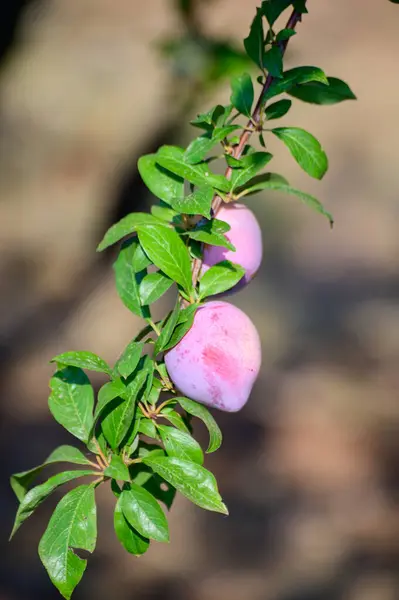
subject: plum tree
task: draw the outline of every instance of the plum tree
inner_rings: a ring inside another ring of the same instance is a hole
[[[192,327],[179,343],[166,353],[165,362],[170,378],[181,393],[203,404],[229,412],[236,412],[246,404],[259,371],[261,363],[261,347],[259,335],[253,323],[245,313],[231,304],[223,301],[212,301],[198,308]]]
[[[245,268],[245,274],[240,281],[229,293],[234,292],[243,287],[254,277],[260,266],[263,252],[262,233],[260,226],[253,212],[247,206],[235,202],[222,206],[218,212],[218,218],[229,224],[231,228],[225,235],[237,250],[233,251],[220,246],[206,245],[204,249],[202,272],[203,273],[211,267],[220,262],[226,260],[239,264]]]

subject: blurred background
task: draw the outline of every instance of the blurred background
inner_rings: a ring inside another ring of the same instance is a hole
[[[309,129],[322,143],[330,159],[330,170],[321,183],[307,178],[276,139],[269,142],[276,159],[273,170],[283,173],[293,185],[317,196],[335,216],[336,228],[291,197],[261,194],[250,200],[264,230],[264,262],[254,283],[231,299],[251,316],[263,339],[263,369],[249,404],[239,414],[216,414],[226,439],[222,448],[205,463],[216,475],[231,517],[205,513],[179,496],[171,513],[171,545],[153,544],[148,554],[138,560],[124,553],[113,533],[112,498],[106,490],[99,491],[99,544],[74,598],[157,600],[397,600],[399,596],[399,202],[399,76],[399,8],[386,0],[309,0],[309,11],[288,49],[287,66],[314,65],[349,82],[359,101],[318,108],[297,101],[282,123]],[[241,48],[258,2],[223,0],[45,0],[4,2],[0,28],[0,371],[1,533],[0,600],[51,600],[59,598],[37,556],[37,546],[57,498],[49,499],[9,545],[7,541],[17,503],[7,481],[11,473],[39,464],[57,444],[74,442],[50,417],[47,404],[51,356],[72,349],[90,349],[112,362],[141,325],[116,297],[111,266],[116,253],[95,254],[96,245],[109,225],[131,211],[147,210],[152,201],[136,171],[137,158],[164,143],[186,144],[196,133],[187,121],[217,102],[228,102],[230,76],[249,67]],[[206,432],[198,425],[198,436],[206,443]],[[159,304],[159,316],[169,307]]]

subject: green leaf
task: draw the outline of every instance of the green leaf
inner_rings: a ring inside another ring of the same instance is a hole
[[[183,432],[190,433],[180,414],[172,408],[167,406],[161,411],[160,415],[171,423],[175,427],[179,430]]]
[[[125,398],[116,398],[107,405],[107,411],[101,422],[101,428],[109,444],[114,451],[123,441],[128,432],[135,415],[137,398],[146,381],[148,375],[148,371],[142,368],[144,363],[142,358],[132,377],[132,381],[126,386]]]
[[[138,170],[144,182],[148,188],[155,196],[168,203],[169,203],[169,200],[184,193],[184,180],[180,177],[157,164],[157,154],[148,154],[140,157],[138,161]]]
[[[311,208],[324,216],[329,220],[331,227],[335,221],[332,216],[329,212],[325,210],[322,204],[315,198],[307,193],[303,192],[283,183],[277,182],[271,182],[267,185],[264,185],[262,189],[266,189],[283,192],[291,195],[295,195]]]
[[[262,69],[263,67],[264,43],[264,37],[262,13],[260,8],[256,8],[256,15],[253,19],[248,37],[244,39],[244,46],[247,54],[252,61]]]
[[[288,185],[288,181],[282,176],[278,174],[269,172],[256,176],[249,180],[246,184],[239,188],[235,189],[235,198],[238,199],[243,196],[250,195],[269,188],[271,183],[279,183]]]
[[[157,205],[152,205],[151,208],[151,214],[155,217],[169,223],[173,221],[178,214],[176,211],[167,206]]]
[[[114,369],[114,373],[119,373],[122,377],[126,378],[134,371],[138,364],[143,350],[144,344],[133,340],[127,346],[120,357],[115,364]]]
[[[178,321],[176,326],[170,339],[163,349],[164,352],[169,349],[175,346],[186,334],[191,328],[194,321],[195,314],[198,307],[198,305],[191,305],[184,309],[180,312]]]
[[[329,85],[325,85],[318,82],[312,82],[293,86],[288,92],[291,96],[308,103],[320,105],[330,105],[339,103],[346,100],[356,100],[356,97],[346,82],[339,79],[331,77],[327,77]]]
[[[187,148],[184,154],[184,161],[189,164],[195,164],[200,162],[204,159],[206,155],[217,143],[213,140],[211,136],[212,132],[208,131],[202,135],[191,142]],[[181,193],[184,193],[183,189]]]
[[[212,219],[194,230],[188,231],[188,236],[192,239],[215,246],[219,246],[227,248],[235,252],[235,247],[231,243],[223,234],[231,228],[229,227],[223,231],[220,227],[220,221],[217,219]]]
[[[222,441],[222,433],[214,418],[205,406],[185,397],[176,398],[182,408],[188,413],[202,420],[208,430],[210,438],[209,445],[207,453],[215,452],[221,445]]]
[[[196,118],[190,121],[193,126],[198,127],[202,129],[211,130],[215,127],[219,118],[225,114],[225,107],[221,105],[217,105],[208,111],[209,112],[199,114]]]
[[[233,78],[231,82],[232,91],[231,98],[231,102],[238,112],[248,117],[251,117],[251,111],[254,98],[254,90],[251,78],[246,72],[243,75]]]
[[[123,489],[120,499],[123,514],[131,526],[139,532],[143,536],[161,542],[169,542],[169,533],[168,524],[164,513],[155,498],[146,490],[135,483],[131,483]]]
[[[116,288],[119,296],[126,307],[134,314],[143,318],[148,318],[149,312],[147,307],[142,306],[139,292],[140,284],[146,274],[146,270],[136,272],[133,266],[133,262],[135,254],[140,245],[132,239],[125,242],[121,248],[118,257],[113,266],[115,274]]]
[[[67,366],[74,366],[93,371],[111,374],[111,369],[107,363],[97,355],[89,351],[70,351],[53,357],[50,362],[58,363]]]
[[[233,287],[241,280],[245,273],[245,269],[239,265],[234,264],[229,261],[223,261],[208,269],[200,279],[199,290],[200,298],[203,299],[206,297],[221,293]]]
[[[322,179],[328,168],[328,159],[319,142],[313,135],[303,129],[291,127],[272,128],[272,133],[282,141],[287,147],[294,158],[304,171],[316,179]]]
[[[44,467],[50,464],[61,462],[65,462],[82,465],[91,465],[91,461],[79,450],[72,446],[66,445],[62,445],[52,452],[42,464],[29,470],[12,475],[10,479],[10,484],[19,501],[21,503],[29,488],[30,484],[36,476],[38,476]]]
[[[203,464],[204,458],[202,450],[199,444],[190,434],[168,426],[160,425],[157,428],[166,451],[169,456],[180,458],[180,459],[194,462],[199,464]]]
[[[147,402],[153,406],[156,404],[159,398],[163,385],[159,379],[154,378],[152,383],[152,387],[149,394],[148,393]]]
[[[211,206],[214,193],[213,188],[208,186],[204,186],[197,189],[187,197],[175,198],[171,200],[171,204],[175,210],[181,213],[191,215],[201,215],[209,219],[211,215]]]
[[[77,470],[73,471],[68,471],[60,473],[51,477],[45,482],[29,490],[23,498],[19,506],[10,538],[11,539],[19,528],[32,514],[37,507],[60,486],[77,478],[90,475],[98,475],[98,472],[93,472],[93,470]]]
[[[164,324],[163,324],[161,333],[156,342],[154,348],[154,356],[155,356],[162,351],[169,341],[176,326],[178,321],[180,310],[180,302],[178,298],[175,305],[173,310],[167,318]]]
[[[282,53],[278,45],[273,45],[264,55],[263,59],[263,63],[269,74],[273,77],[278,78],[282,78],[283,68],[283,58]]]
[[[123,398],[126,391],[126,387],[120,378],[118,378],[111,382],[108,382],[101,387],[98,393],[97,404],[95,410],[94,417],[95,422],[103,412],[108,405],[116,398]]]
[[[173,457],[145,457],[143,461],[193,503],[205,509],[226,514],[228,514],[227,508],[223,503],[218,491],[217,484],[213,474],[200,465],[192,462]]]
[[[78,549],[94,552],[97,536],[96,507],[94,489],[93,485],[82,485],[66,494],[58,504],[51,518],[47,528],[39,544],[39,556],[47,571],[52,582],[58,589],[64,598],[69,599],[73,591],[82,578],[87,564],[87,560],[80,558],[73,550]]]
[[[123,238],[136,231],[138,226],[150,223],[163,223],[158,219],[150,214],[137,212],[135,213],[131,213],[109,228],[100,244],[99,244],[96,251],[101,251],[121,240]]]
[[[108,467],[104,471],[104,475],[108,477],[112,478],[116,480],[121,480],[126,482],[130,482],[130,476],[128,468],[120,456],[113,454],[110,462]]]
[[[239,161],[241,168],[234,168],[231,178],[233,192],[238,187],[243,185],[253,177],[265,166],[269,163],[273,156],[273,155],[267,152],[258,151],[248,155]]]
[[[123,514],[120,498],[116,504],[114,515],[114,527],[117,538],[125,549],[131,554],[135,556],[142,556],[148,549],[150,544],[149,539],[144,537],[130,525]]]
[[[296,31],[292,29],[286,29],[286,28],[279,31],[276,36],[276,42],[279,43],[287,40],[293,36],[296,35]]]
[[[292,0],[263,0],[261,8],[262,13],[266,18],[271,28],[272,27],[281,14],[292,4]]]
[[[49,399],[49,408],[55,420],[77,438],[86,443],[88,442],[93,424],[93,416],[94,396],[93,389],[88,378],[80,368],[76,367],[68,367],[56,372],[50,381],[50,385],[51,393]]]
[[[156,272],[147,274],[141,281],[139,290],[141,301],[143,305],[149,305],[157,301],[165,293],[170,289],[174,282],[162,272]]]
[[[146,253],[157,267],[163,271],[168,276],[182,286],[185,291],[190,294],[192,289],[191,272],[191,263],[188,251],[182,240],[174,230],[164,226],[156,225],[150,225],[139,229],[138,233],[140,242]]]
[[[265,101],[275,96],[285,92],[289,92],[294,85],[315,81],[328,85],[328,81],[326,75],[320,68],[309,66],[305,66],[301,67],[298,67],[285,71],[282,78],[274,80],[262,99]]]
[[[271,120],[280,118],[284,116],[288,112],[292,105],[292,101],[287,99],[283,99],[272,104],[265,108],[265,115],[267,120]]]
[[[162,146],[158,152],[157,157],[158,163],[162,166],[182,177],[191,183],[199,187],[204,186],[210,186],[216,189],[227,192],[231,188],[228,181],[223,175],[216,175],[210,172],[207,164],[203,163],[192,165],[184,162],[184,149],[176,146]]]
[[[158,437],[157,430],[152,420],[145,418],[141,418],[139,428],[139,432],[146,436],[151,438],[153,439],[157,439]]]

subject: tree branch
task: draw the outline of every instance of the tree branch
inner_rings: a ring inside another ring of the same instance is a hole
[[[242,133],[238,143],[234,148],[232,156],[237,159],[241,157],[245,147],[253,132],[255,132],[260,124],[262,111],[262,107],[264,103],[264,98],[275,78],[269,74],[266,79],[254,110],[251,117]],[[285,28],[294,30],[296,26],[302,19],[302,14],[294,9],[288,21]],[[192,270],[192,280],[195,287],[199,277],[202,265],[202,259],[194,259]],[[223,202],[219,195],[215,195],[212,202],[212,212],[213,218],[217,214]],[[279,43],[283,57],[288,44],[289,38]],[[226,178],[230,179],[233,170],[228,166],[225,173]]]

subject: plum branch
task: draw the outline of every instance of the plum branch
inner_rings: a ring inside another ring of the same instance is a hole
[[[262,110],[265,97],[271,85],[276,78],[269,73],[266,78],[252,115],[249,120],[240,137],[238,144],[234,147],[232,155],[235,159],[240,159],[247,143],[253,133],[257,131],[261,123]],[[203,261],[203,258],[197,258],[193,261],[192,270],[192,277],[193,287],[195,288],[200,274]],[[291,14],[287,22],[285,29],[295,30],[296,26],[302,19],[302,13],[294,9]],[[216,193],[212,202],[212,216],[215,217],[223,203],[222,198]],[[278,43],[282,56],[284,56],[290,37]],[[228,166],[225,172],[225,178],[230,179],[233,170]]]

